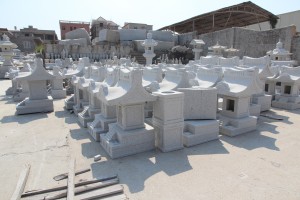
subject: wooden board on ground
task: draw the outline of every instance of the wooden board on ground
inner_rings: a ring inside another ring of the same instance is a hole
[[[123,186],[121,185],[116,185],[108,187],[98,190],[94,190],[90,192],[85,193],[78,195],[75,196],[75,200],[88,200],[97,198],[106,197],[110,195],[119,194],[119,193],[123,193]]]
[[[59,186],[46,189],[41,189],[37,190],[27,191],[26,192],[22,194],[22,197],[34,196],[35,195],[43,194],[67,189],[67,185],[63,185],[65,186]],[[90,184],[101,182],[117,178],[118,177],[117,175],[113,175],[113,176],[104,177],[100,178],[93,178],[95,179],[81,181],[75,184],[75,187],[77,187]]]
[[[89,191],[98,189],[109,186],[113,185],[118,183],[120,181],[117,179],[112,179],[110,180],[109,180],[101,182],[88,185],[86,185],[75,188],[75,191],[74,191],[76,195],[82,193]],[[64,191],[60,191],[60,192],[55,194],[55,195],[50,196],[46,196],[42,199],[47,200],[53,200],[63,198],[67,196],[67,191],[65,190]]]
[[[74,189],[75,187],[75,170],[76,160],[73,158],[71,158],[69,170],[68,177],[67,187],[68,185],[67,192],[67,200],[73,200],[75,195]]]
[[[25,165],[23,170],[21,172],[18,180],[17,185],[13,194],[11,198],[11,200],[17,200],[21,199],[21,196],[24,190],[26,183],[30,170],[30,165]]]

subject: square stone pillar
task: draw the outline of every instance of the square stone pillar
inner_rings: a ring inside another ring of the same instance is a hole
[[[164,92],[155,92],[152,94],[158,97],[157,101],[153,105],[153,123],[155,135],[155,140],[156,145],[161,151],[166,152],[177,150],[183,148],[183,143],[182,136],[184,127],[183,106],[184,96],[182,92],[172,91],[166,91]]]

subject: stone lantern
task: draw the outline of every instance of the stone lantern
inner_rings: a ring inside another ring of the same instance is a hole
[[[210,51],[213,51],[209,53],[211,54],[209,55],[216,56],[222,57],[223,55],[223,51],[228,47],[219,45],[218,40],[217,43],[215,45],[208,48]]]
[[[298,64],[293,60],[291,60],[292,53],[283,48],[283,44],[279,38],[278,44],[277,42],[276,46],[277,47],[273,50],[267,52],[267,55],[270,56],[271,64],[271,65],[284,66],[288,66],[293,67],[291,66]]]
[[[238,49],[233,48],[233,46],[232,46],[229,48],[224,50],[227,54],[227,58],[232,58],[236,56],[238,55],[236,54],[238,54],[240,50]]]
[[[152,38],[152,34],[150,33],[147,34],[147,39],[142,42],[141,45],[145,47],[145,53],[143,55],[146,59],[146,65],[150,65],[152,64],[152,60],[155,56],[154,50],[154,46],[157,46],[158,43],[154,40]]]
[[[17,48],[17,45],[11,42],[10,42],[9,38],[6,34],[2,34],[4,35],[0,36],[0,55],[4,58],[4,62],[2,66],[0,68],[0,77],[1,79],[5,78],[6,71],[7,72],[9,72],[9,69],[15,66],[13,65],[12,61],[12,58],[14,55],[13,49]]]
[[[200,53],[203,51],[202,46],[206,44],[205,43],[203,40],[193,39],[190,44],[190,45],[194,45],[192,46],[194,47],[192,51],[194,52],[195,56],[194,60],[200,60]]]

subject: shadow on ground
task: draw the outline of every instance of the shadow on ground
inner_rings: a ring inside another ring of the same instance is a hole
[[[16,122],[20,124],[25,124],[31,122],[35,120],[43,119],[44,118],[48,118],[48,117],[47,113],[34,113],[32,114],[18,115],[4,116],[0,121],[0,122],[4,124],[5,123],[14,123]]]

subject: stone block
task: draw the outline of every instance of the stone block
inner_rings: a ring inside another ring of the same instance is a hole
[[[159,41],[163,41],[172,42],[174,41],[174,39],[173,35],[171,31],[150,31],[148,32],[152,34],[152,39]]]
[[[250,104],[249,111],[249,115],[252,116],[259,116],[261,111],[261,105],[257,104]]]
[[[108,132],[108,125],[112,123],[114,123],[118,120],[115,118],[105,118],[103,114],[96,114],[93,122],[87,123],[87,126],[89,134],[95,139],[95,141],[99,142],[100,140],[100,134],[103,134]]]
[[[155,149],[155,143],[154,128],[145,123],[145,128],[141,128],[127,131],[120,128],[117,123],[113,123],[109,125],[109,132],[105,134],[101,134],[101,145],[106,151],[109,155],[113,159],[131,155]]]
[[[120,35],[118,31],[116,30],[115,30],[104,29],[99,31],[99,39],[100,43],[102,41],[113,42],[115,43],[119,41],[120,39]]]
[[[17,115],[26,114],[36,113],[45,112],[51,112],[54,110],[53,103],[53,98],[50,96],[49,95],[47,99],[37,100],[32,100],[28,98],[30,97],[25,98],[22,102],[18,103],[16,107],[16,113]]]
[[[58,90],[53,90],[52,88],[51,93],[51,97],[52,95],[53,99],[61,99],[66,98],[66,89]]]
[[[156,121],[161,121],[161,123],[166,124],[173,124],[179,122],[183,122],[183,110],[184,96],[182,92],[172,91],[166,91],[164,92],[153,92],[153,95],[158,97],[158,100],[153,103],[153,119],[154,117]]]
[[[252,131],[256,130],[257,121],[257,117],[253,116],[248,116],[250,117],[246,117],[238,119],[225,117],[220,117],[219,122],[220,120],[220,134],[226,135],[229,136],[234,136]]]
[[[145,40],[146,38],[146,30],[144,29],[122,29],[118,30],[120,37],[120,41],[126,41],[141,40]]]
[[[154,117],[153,122],[153,123],[155,134],[155,142],[157,147],[163,152],[168,152],[181,149],[183,148],[183,142],[182,137],[184,126],[183,122],[169,124],[167,125],[160,122],[162,121],[157,121]]]
[[[216,119],[217,105],[217,89],[213,88],[180,88],[177,90],[184,93],[184,118],[185,120],[190,119]]]
[[[257,96],[253,96],[252,99],[252,103],[257,104],[259,104],[261,106],[260,111],[261,112],[265,111],[270,110],[271,107],[272,95],[269,95],[265,94],[263,95]]]
[[[219,132],[219,122],[216,120],[192,120],[190,121],[186,121],[184,122],[185,126],[183,134],[183,142],[184,146],[188,147],[196,145],[213,140],[219,139],[218,138]]]

